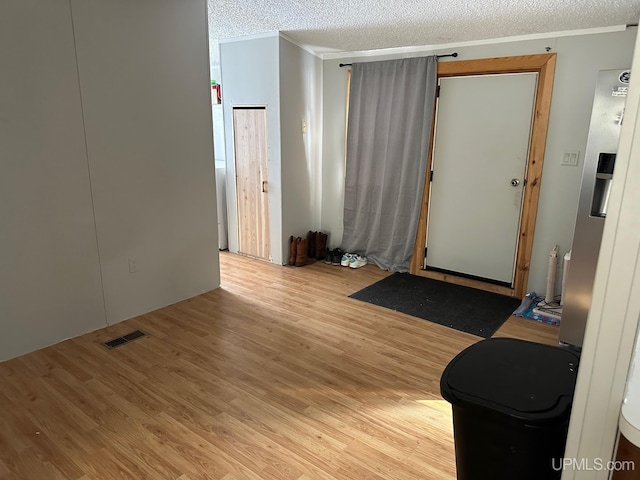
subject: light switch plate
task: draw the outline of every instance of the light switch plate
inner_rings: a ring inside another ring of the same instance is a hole
[[[578,164],[579,155],[579,151],[566,151],[563,155],[561,163],[561,165],[572,166],[577,166]]]

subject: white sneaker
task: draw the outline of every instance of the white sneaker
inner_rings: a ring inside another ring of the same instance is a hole
[[[349,267],[352,268],[359,268],[367,264],[367,258],[363,256],[358,255],[354,255],[350,258],[349,263]]]
[[[344,254],[341,259],[341,266],[346,267],[348,267],[350,263],[350,259],[352,258],[352,254],[348,253],[344,253]]]

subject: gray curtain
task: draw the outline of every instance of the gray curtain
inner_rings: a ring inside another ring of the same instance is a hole
[[[351,82],[348,124],[345,193],[343,247],[347,252],[365,254],[369,261],[386,270],[401,272],[408,271],[413,252],[422,200],[437,82],[437,64],[435,56],[353,64]]]

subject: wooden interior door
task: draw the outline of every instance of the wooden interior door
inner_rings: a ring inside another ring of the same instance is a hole
[[[233,107],[233,130],[235,161],[237,206],[238,216],[238,252],[243,254],[270,261],[269,220],[268,181],[268,151],[267,142],[266,107]]]

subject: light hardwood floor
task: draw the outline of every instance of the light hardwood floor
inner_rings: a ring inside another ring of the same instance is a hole
[[[404,479],[455,479],[454,452],[450,406],[439,396],[439,376],[451,357],[480,338],[348,298],[349,294],[389,274],[371,265],[355,270],[318,263],[300,268],[278,266],[221,252],[222,287],[218,290],[0,364],[0,479],[136,479]],[[512,317],[497,334],[556,344],[557,328]],[[150,335],[110,351],[99,343],[138,328]]]

